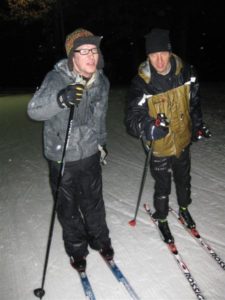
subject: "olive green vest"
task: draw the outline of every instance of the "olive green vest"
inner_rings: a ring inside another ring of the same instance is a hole
[[[164,93],[153,95],[148,99],[149,115],[152,117],[156,118],[158,113],[165,113],[165,114],[169,121],[169,132],[164,138],[157,140],[152,141],[152,150],[154,155],[160,157],[171,156],[175,155],[175,156],[179,157],[183,149],[190,143],[191,139],[191,130],[190,107],[189,103],[190,95],[190,84],[186,85],[183,85],[176,88],[170,90]]]

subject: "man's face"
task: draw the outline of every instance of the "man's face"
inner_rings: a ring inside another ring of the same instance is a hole
[[[165,75],[167,72],[170,66],[170,52],[166,51],[162,51],[164,52],[160,52],[150,53],[148,56],[149,60],[152,65],[159,74]]]
[[[74,69],[77,73],[85,77],[90,78],[96,70],[99,57],[98,50],[95,45],[89,44],[83,44],[76,49],[74,53],[73,59],[73,63]]]

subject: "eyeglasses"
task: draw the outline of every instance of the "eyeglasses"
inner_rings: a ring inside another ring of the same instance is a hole
[[[87,55],[91,52],[93,54],[97,54],[98,52],[98,48],[93,48],[91,49],[86,49],[74,50],[74,52],[79,52],[81,56],[82,55]]]

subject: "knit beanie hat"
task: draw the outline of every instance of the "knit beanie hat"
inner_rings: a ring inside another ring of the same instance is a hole
[[[151,53],[164,51],[168,51],[171,52],[172,50],[172,49],[169,37],[169,30],[155,28],[153,29],[152,29],[150,33],[145,36],[145,41],[146,53],[147,55]]]
[[[68,58],[68,66],[70,71],[74,70],[73,69],[73,62],[72,60],[74,52],[78,47],[84,44],[92,44],[96,46],[98,49],[100,46],[100,44],[102,37],[98,36],[96,36],[92,33],[89,31],[82,28],[78,28],[78,29],[71,33],[66,37],[65,46],[66,51]],[[99,59],[97,66],[98,70],[104,67],[104,62],[102,54],[99,48]]]

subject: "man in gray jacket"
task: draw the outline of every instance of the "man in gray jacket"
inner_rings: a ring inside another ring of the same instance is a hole
[[[72,266],[79,271],[85,269],[88,252],[88,246],[99,251],[107,259],[111,259],[114,254],[107,225],[102,190],[102,177],[100,161],[101,153],[106,153],[106,117],[109,88],[109,82],[102,70],[104,62],[100,48],[101,37],[93,35],[90,31],[79,28],[66,37],[65,46],[68,58],[58,62],[53,69],[46,76],[41,86],[34,94],[28,105],[28,114],[33,120],[44,121],[43,137],[44,141],[44,154],[49,163],[50,177],[50,183],[54,197],[57,198],[57,214],[59,221],[62,226],[65,249],[70,258]],[[59,187],[58,181],[70,110],[74,106],[73,122],[64,160],[65,164]]]

